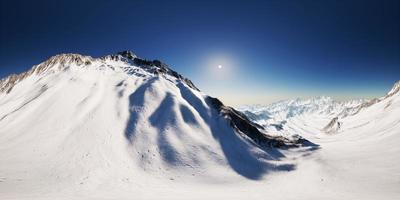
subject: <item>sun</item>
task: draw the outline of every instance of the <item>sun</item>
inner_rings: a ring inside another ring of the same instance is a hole
[[[218,68],[221,69],[222,69],[222,65],[218,65]]]

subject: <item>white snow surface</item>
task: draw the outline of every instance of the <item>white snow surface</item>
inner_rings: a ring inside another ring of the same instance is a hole
[[[90,64],[64,63],[55,62],[39,73],[33,73],[16,83],[9,93],[0,93],[0,199],[297,199],[400,199],[400,96],[398,92],[356,113],[340,119],[342,128],[335,134],[325,134],[321,130],[331,119],[330,113],[323,117],[318,111],[281,119],[288,121],[281,132],[267,127],[271,134],[289,135],[298,134],[320,146],[283,149],[260,149],[234,131],[224,119],[205,103],[205,94],[189,87],[185,82],[168,75],[154,75],[143,68],[120,60],[85,58],[91,60]]]
[[[369,101],[363,100],[358,100],[343,102],[332,101],[330,97],[321,97],[305,100],[282,101],[268,106],[243,106],[239,109],[252,117],[256,113],[259,117],[252,120],[263,125],[271,133],[287,135],[300,135],[319,145],[319,149],[308,157],[297,161],[297,169],[285,176],[286,179],[271,183],[275,186],[281,184],[291,189],[289,195],[283,194],[281,199],[400,199],[400,100],[399,83],[398,81],[386,96]],[[338,129],[334,134],[326,133],[323,129],[334,117],[338,117],[339,129],[335,123],[334,128]],[[282,129],[278,129],[272,124],[283,121]],[[332,111],[327,112],[327,108]],[[291,115],[286,113],[296,113]],[[269,115],[265,115],[268,111]]]

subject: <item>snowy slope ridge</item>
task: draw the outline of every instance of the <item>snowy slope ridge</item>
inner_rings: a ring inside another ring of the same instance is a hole
[[[74,63],[79,66],[84,65],[82,64],[89,65],[94,59],[89,56],[84,56],[77,54],[60,54],[62,55],[57,55],[50,58],[46,61],[40,64],[33,67],[28,71],[20,74],[13,74],[5,78],[0,80],[0,92],[4,92],[9,93],[12,89],[17,83],[34,74],[38,75],[47,71],[49,72],[53,72],[58,68],[57,70],[64,70],[68,68],[68,64]]]
[[[394,95],[400,92],[400,81],[397,81],[392,88],[387,94],[385,97],[386,98]]]
[[[26,72],[19,74],[14,74],[0,80],[0,92],[5,92],[9,93],[15,84],[29,76],[33,74],[54,73],[58,71],[63,71],[67,70],[71,67],[83,67],[91,65],[94,61],[99,61],[104,63],[101,67],[105,67],[106,61],[123,61],[127,62],[132,61],[148,71],[156,74],[162,72],[173,76],[184,81],[188,85],[197,90],[191,81],[183,77],[176,72],[170,69],[163,63],[157,60],[151,61],[147,61],[139,58],[134,54],[130,51],[124,51],[119,53],[116,55],[110,55],[102,57],[98,59],[93,58],[89,56],[85,56],[78,54],[62,54],[54,56],[42,63],[33,67],[32,69]],[[108,67],[113,68],[112,66],[108,64]],[[129,69],[125,68],[126,71],[129,72]]]
[[[393,99],[392,97],[399,93],[400,89],[400,81],[399,80],[385,96],[379,98],[375,98],[371,100],[366,100],[362,99],[345,101],[337,101],[329,97],[318,97],[307,99],[299,99],[282,101],[265,106],[261,105],[247,105],[237,108],[241,111],[252,121],[261,125],[271,134],[278,133],[277,135],[287,135],[300,134],[297,132],[303,132],[303,134],[313,134],[318,133],[322,131],[330,134],[339,132],[343,125],[343,120],[352,116],[358,116],[358,113],[362,113],[369,108],[373,107],[383,101],[387,101],[387,99]],[[317,128],[311,132],[313,133],[306,133],[298,129],[303,124],[307,124],[315,122],[314,128]]]
[[[327,133],[336,133],[340,128],[342,124],[342,123],[338,121],[339,119],[340,118],[336,117],[332,119],[322,130]]]
[[[138,58],[136,55],[129,51],[124,51],[114,55],[106,56],[99,59],[96,59],[89,56],[84,56],[77,54],[63,54],[54,56],[42,63],[34,67],[27,72],[17,75],[12,75],[0,81],[0,92],[10,93],[14,86],[19,82],[31,75],[45,75],[53,73],[62,72],[74,68],[78,70],[88,68],[103,70],[107,69],[115,70],[115,66],[110,65],[109,61],[124,62],[130,66],[122,67],[118,70],[122,70],[129,75],[143,76],[137,72],[138,68],[133,66],[139,66],[140,70],[146,71],[150,76],[152,75],[156,76],[161,75],[168,80],[174,79],[180,83],[176,85],[181,88],[186,86],[193,90],[200,91],[189,79],[185,78],[176,72],[172,70],[165,64],[157,60],[151,61]],[[259,131],[258,128],[262,129],[263,128],[249,121],[246,116],[242,115],[233,109],[225,106],[217,99],[206,96],[205,99],[206,103],[213,103],[213,107],[217,107],[218,111],[225,111],[219,113],[227,117],[231,121],[231,125],[238,131],[260,144],[272,146],[279,146],[287,144],[294,144],[299,141],[280,140],[285,138],[273,138]]]
[[[364,121],[364,119],[368,119],[368,120],[365,124],[373,123],[376,118],[383,118],[383,119],[387,118],[388,113],[393,106],[394,102],[398,102],[400,93],[400,80],[394,84],[394,85],[390,91],[384,96],[379,98],[376,98],[362,104],[356,114],[347,117],[342,119],[343,122],[339,122],[336,118],[336,122],[334,124],[335,118],[324,128],[325,132],[329,133],[333,133],[340,132],[341,127],[345,122],[346,125],[357,124]],[[340,126],[335,128],[332,129],[333,126]],[[369,119],[374,116],[375,119]],[[351,119],[358,119],[355,121]]]
[[[375,98],[369,101],[367,101],[357,106],[358,109],[351,115],[355,115],[361,112],[365,112],[364,110],[368,109],[371,107],[379,107],[374,104],[379,104],[381,102],[387,100],[385,99],[389,99],[387,104],[385,107],[385,109],[389,107],[391,104],[393,100],[393,96],[396,96],[399,92],[400,94],[400,81],[399,81],[394,84],[394,85],[390,91],[384,96],[380,98]],[[339,132],[343,122],[340,122],[338,117],[334,117],[322,130],[327,133],[335,133]],[[347,117],[348,116],[344,116],[343,118]]]
[[[256,119],[255,122],[265,122],[263,125],[270,134],[274,133],[278,135],[289,135],[298,134],[314,142],[319,145],[319,150],[305,159],[300,159],[296,168],[293,172],[276,181],[271,181],[270,192],[265,193],[274,195],[276,191],[280,189],[277,185],[284,185],[288,188],[292,188],[290,194],[283,194],[281,199],[391,199],[400,199],[400,91],[400,82],[397,82],[385,96],[368,101],[355,103],[354,112],[340,117],[341,109],[336,109],[331,113],[326,113],[319,109],[315,112],[304,112],[298,115],[288,116],[286,110],[301,110],[302,108],[294,108],[288,103],[281,108],[284,112],[273,114],[273,109],[264,109],[270,113],[267,119]],[[328,105],[320,104],[320,107],[331,107],[330,101],[325,101]],[[257,109],[263,109],[256,106],[248,106],[253,112]]]
[[[303,151],[315,148],[306,146],[312,144],[301,138],[288,139],[281,136],[271,136],[260,126],[248,120],[246,116],[232,108],[224,105],[217,99],[206,95],[199,91],[193,83],[157,60],[150,61],[139,58],[131,52],[127,51],[118,54],[96,58],[74,54],[63,54],[55,56],[24,73],[7,77],[0,82],[0,198],[15,197],[15,194],[27,195],[27,200],[42,194],[74,194],[78,191],[82,193],[93,191],[116,191],[129,194],[154,196],[152,189],[142,189],[150,186],[161,190],[174,181],[184,184],[190,182],[213,184],[224,182],[231,183],[247,180],[260,180],[272,172],[286,172],[295,169],[294,163],[285,161],[283,152],[289,147],[302,146]]]

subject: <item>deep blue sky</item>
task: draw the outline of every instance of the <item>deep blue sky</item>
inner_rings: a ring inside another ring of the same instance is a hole
[[[132,50],[142,57],[150,59],[159,59],[171,65],[174,69],[193,80],[197,86],[207,93],[220,97],[229,104],[258,103],[267,103],[280,99],[321,95],[327,95],[339,98],[370,97],[383,95],[400,76],[400,1],[381,0],[371,1],[348,1],[344,0],[330,1],[281,1],[156,1],[33,1],[1,0],[0,13],[0,77],[23,71],[55,54],[69,52],[100,56],[128,49]],[[219,64],[223,65],[222,70],[216,70]]]

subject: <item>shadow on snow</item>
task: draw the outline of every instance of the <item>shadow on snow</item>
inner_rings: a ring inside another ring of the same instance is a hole
[[[253,147],[240,136],[234,130],[224,118],[220,117],[216,110],[207,108],[211,106],[205,103],[183,84],[180,81],[177,85],[180,91],[180,94],[187,103],[196,110],[204,121],[210,128],[213,137],[217,140],[230,167],[237,173],[242,176],[252,180],[259,180],[264,175],[269,172],[276,171],[290,171],[295,169],[295,165],[291,164],[272,164],[265,161],[268,160],[279,160],[285,156],[276,148],[264,148],[257,152],[252,152]],[[167,132],[166,130],[171,124],[175,124],[177,118],[176,113],[173,109],[175,104],[173,95],[168,92],[157,109],[153,112],[149,118],[151,125],[157,129],[158,133],[157,144],[160,150],[160,154],[168,164],[175,165],[179,162],[179,156],[173,145],[169,141],[166,136]],[[135,132],[135,126],[138,122],[139,114],[144,106],[145,91],[159,78],[152,78],[137,89],[134,93],[130,95],[129,100],[130,116],[125,131],[125,137],[132,143],[132,137]],[[188,107],[180,104],[179,108],[184,122],[188,124],[197,124],[195,116]]]

